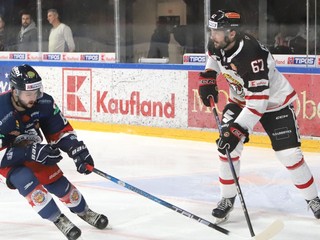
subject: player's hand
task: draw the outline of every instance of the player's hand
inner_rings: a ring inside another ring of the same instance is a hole
[[[26,147],[26,151],[25,155],[26,159],[30,161],[34,161],[45,165],[53,165],[58,163],[62,158],[60,150],[56,148],[53,148],[51,145],[47,144],[34,143]]]
[[[218,88],[216,82],[216,77],[217,73],[216,72],[211,70],[212,71],[200,72],[198,79],[199,93],[199,94],[201,98],[204,105],[208,107],[210,106],[210,98],[211,96],[216,104],[218,101]]]
[[[22,134],[18,136],[14,139],[13,146],[18,147],[26,147],[34,143],[40,143],[42,142],[42,138],[38,135],[24,134]]]
[[[243,128],[237,123],[232,123],[225,126],[227,127],[222,128],[222,132],[220,137],[216,142],[218,147],[218,151],[223,154],[226,154],[226,150],[227,148],[230,154],[236,147],[241,140],[244,144],[245,143],[249,141],[249,135],[248,131]]]
[[[87,164],[94,166],[93,158],[92,157],[83,141],[80,141],[68,151],[68,155],[73,159],[79,173],[90,174],[91,172],[86,167]]]

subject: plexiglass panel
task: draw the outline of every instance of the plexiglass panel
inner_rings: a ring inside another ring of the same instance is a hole
[[[316,0],[293,1],[289,0],[236,0],[113,0],[27,0],[23,1],[15,0],[0,0],[0,51],[16,51],[45,52],[49,51],[49,39],[51,28],[56,28],[48,18],[48,9],[56,9],[61,23],[67,25],[71,31],[75,47],[69,46],[64,46],[62,51],[89,52],[117,52],[118,62],[135,63],[151,58],[170,63],[182,63],[184,53],[204,53],[207,37],[205,24],[208,19],[204,18],[219,9],[232,9],[240,12],[242,17],[244,31],[254,35],[275,54],[319,54],[320,48],[318,43],[319,35],[319,7]],[[210,6],[210,10],[203,7]],[[60,31],[69,31],[64,29]]]

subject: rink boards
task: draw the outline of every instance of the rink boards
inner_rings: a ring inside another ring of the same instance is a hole
[[[211,110],[202,104],[197,89],[197,76],[204,66],[157,64],[131,64],[56,62],[41,62],[30,62],[40,74],[44,82],[45,91],[53,96],[64,114],[73,124],[75,128],[101,131],[118,132],[205,141],[214,141],[218,136],[215,122]],[[303,139],[303,149],[310,151],[319,151],[320,141],[320,95],[320,68],[288,68],[284,67],[280,69],[287,77],[298,93],[298,99],[295,103],[299,125]],[[0,84],[1,92],[9,90],[8,74],[12,66],[24,63],[19,61],[3,61],[0,67]],[[255,129],[255,134],[250,137],[250,145],[259,146],[269,146],[269,141],[259,124]],[[225,80],[219,77],[218,82],[220,94],[217,109],[220,115],[228,97],[227,86]]]

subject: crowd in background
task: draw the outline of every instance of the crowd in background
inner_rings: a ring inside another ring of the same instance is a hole
[[[0,0],[0,51],[37,51],[39,47],[38,38],[41,33],[41,51],[110,52],[115,52],[115,29],[113,0],[104,1],[100,0],[83,1],[71,0],[67,1],[63,0],[59,1],[50,0],[42,1],[42,32],[38,34],[37,23],[37,5],[35,0],[22,1],[14,0]],[[320,44],[317,44],[317,36],[320,36],[319,31],[315,35],[315,29],[311,19],[308,33],[305,23],[305,10],[298,6],[291,10],[292,6],[289,0],[277,1],[268,1],[267,13],[268,23],[267,38],[261,42],[268,47],[273,54],[305,54],[308,48],[309,54],[320,54]],[[146,51],[146,57],[168,57],[167,50],[171,35],[175,40],[183,48],[185,53],[203,53],[204,51],[203,17],[202,1],[180,0],[185,2],[187,6],[187,25],[179,25],[168,30],[160,18],[154,33],[146,34],[144,42],[149,43],[149,47]],[[134,46],[143,42],[135,42],[137,32],[133,29],[135,22],[133,7],[139,0],[122,2],[125,9],[121,10],[121,44],[122,50],[121,54],[125,55],[123,61],[130,62],[134,60]],[[248,31],[260,40],[257,33],[259,30],[258,26],[259,12],[253,10],[258,8],[258,1],[253,0],[239,1],[216,1],[214,7],[226,6],[230,8],[234,6],[245,12],[242,14],[250,27]],[[48,9],[56,9],[58,23],[62,26],[65,38],[63,46],[54,50],[50,45],[50,34],[55,27],[48,18]],[[135,28],[142,29],[143,25]],[[149,22],[150,26],[156,22]],[[280,10],[285,6],[285,11]],[[306,39],[308,35],[308,47]]]
[[[26,12],[30,14],[31,23],[36,29],[35,33],[29,34],[36,37],[36,44],[33,45],[38,49],[38,45],[39,33],[41,36],[41,50],[45,52],[49,51],[49,40],[50,32],[54,27],[48,18],[48,10],[55,8],[59,21],[71,29],[65,28],[63,29],[69,31],[69,40],[71,31],[74,43],[74,47],[71,40],[66,45],[64,51],[86,52],[114,52],[114,36],[113,7],[109,5],[114,0],[100,1],[102,0],[80,1],[72,0],[64,1],[48,0],[42,1],[42,7],[40,20],[41,24],[41,33],[38,32],[39,28],[37,2],[36,0],[28,0],[24,1],[16,0],[0,0],[0,51],[19,51],[19,33],[23,27],[22,22],[22,12]],[[32,47],[29,51],[35,50]]]
[[[6,26],[4,18],[0,14],[0,51],[5,51],[36,52],[39,51],[38,38],[38,30],[36,25],[30,12],[26,10],[22,10],[19,15],[21,22],[20,30],[15,34],[10,32],[6,30]],[[47,12],[47,19],[49,23],[52,27],[49,32],[48,41],[47,40],[48,45],[47,48],[49,52],[73,52],[75,49],[75,45],[71,28],[67,25],[61,22],[60,20],[58,11],[55,9],[49,9]]]
[[[275,54],[306,54],[308,46],[308,49],[309,54],[320,53],[320,46],[315,46],[316,40],[316,36],[314,33],[314,25],[309,26],[309,31],[306,26],[306,25],[302,23],[294,28],[292,28],[296,31],[289,30],[291,29],[284,25],[279,25],[279,32],[275,35],[273,44],[270,48],[270,51]],[[307,47],[307,37],[309,40],[309,44]],[[308,31],[308,36],[306,35]]]

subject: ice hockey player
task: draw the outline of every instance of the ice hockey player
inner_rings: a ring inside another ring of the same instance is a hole
[[[217,74],[223,74],[229,86],[229,99],[223,110],[221,123],[222,127],[222,133],[217,141],[220,162],[219,173],[219,180],[221,192],[221,200],[211,214],[217,218],[217,222],[225,221],[228,217],[233,208],[237,192],[226,155],[226,149],[228,149],[238,177],[239,176],[240,166],[240,158],[244,143],[249,142],[249,136],[253,131],[254,126],[260,121],[271,141],[272,147],[278,159],[288,170],[294,185],[301,193],[316,218],[320,219],[320,203],[314,178],[305,160],[300,147],[301,143],[293,103],[298,96],[286,78],[276,69],[274,60],[269,51],[253,37],[240,30],[241,18],[239,12],[227,10],[219,10],[213,14],[209,20],[209,26],[211,33],[207,51],[208,56],[204,72],[199,73],[199,94],[205,106],[210,106],[209,98],[218,103],[218,89],[216,81]]]
[[[57,227],[68,239],[73,240],[79,238],[82,231],[76,226],[61,212],[53,198],[52,193],[74,213],[91,225],[99,229],[104,229],[108,224],[108,219],[105,215],[96,213],[89,208],[82,194],[65,176],[57,164],[62,158],[60,150],[67,153],[73,160],[79,173],[87,174],[91,173],[86,168],[87,164],[94,165],[93,160],[85,144],[77,139],[75,131],[61,112],[50,95],[43,92],[42,80],[38,73],[30,65],[13,66],[9,76],[11,90],[0,95],[0,178],[10,189],[17,189],[22,196],[27,200],[32,207],[41,217],[54,223]],[[45,138],[47,143],[43,143],[43,135]]]

